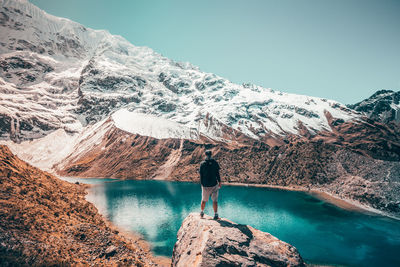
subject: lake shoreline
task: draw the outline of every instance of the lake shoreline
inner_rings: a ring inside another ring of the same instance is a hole
[[[85,199],[94,205],[103,219],[107,226],[112,229],[118,231],[118,233],[128,240],[133,244],[140,247],[145,253],[151,257],[152,261],[162,267],[167,267],[171,266],[172,257],[162,256],[158,256],[153,253],[151,249],[151,245],[149,241],[144,238],[141,234],[135,231],[127,229],[121,226],[117,226],[101,213],[99,209],[91,202],[86,198],[90,194],[89,189],[98,186],[98,184],[86,184],[80,183],[85,189],[85,194],[86,192]],[[119,178],[115,180],[120,180]],[[68,177],[71,178],[73,177]],[[90,179],[92,178],[87,178]]]
[[[308,194],[320,200],[327,202],[345,210],[365,213],[373,215],[379,215],[388,217],[393,218],[393,216],[384,213],[378,210],[368,206],[363,205],[360,203],[353,201],[349,199],[343,199],[330,193],[321,190],[315,189],[310,189],[305,187],[299,186],[281,186],[277,185],[257,184],[247,184],[234,182],[232,183],[223,183],[223,185],[228,186],[235,186],[254,187],[258,187],[274,189],[278,190],[291,191],[303,192]]]

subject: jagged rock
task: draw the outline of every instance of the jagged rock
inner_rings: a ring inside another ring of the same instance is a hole
[[[172,262],[172,266],[277,266],[305,266],[305,263],[295,247],[278,239],[270,234],[253,228],[251,226],[236,224],[226,219],[212,220],[210,216],[206,216],[202,219],[197,213],[191,213],[183,222],[177,236],[177,241],[173,251]]]

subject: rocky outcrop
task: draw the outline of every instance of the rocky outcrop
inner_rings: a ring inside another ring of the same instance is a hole
[[[151,255],[130,238],[124,236],[107,224],[94,206],[85,200],[85,187],[65,182],[28,164],[14,156],[6,146],[0,146],[0,266],[7,266],[129,266],[148,266],[154,264]]]
[[[253,228],[251,226],[236,224],[226,219],[214,220],[210,217],[205,215],[203,219],[197,214],[191,213],[183,222],[177,236],[177,241],[174,247],[172,261],[172,266],[180,267],[189,266],[261,266],[305,266],[305,263],[295,247],[278,239],[270,234]]]

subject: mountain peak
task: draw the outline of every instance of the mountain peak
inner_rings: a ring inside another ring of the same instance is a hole
[[[348,107],[363,113],[368,117],[372,119],[386,123],[393,121],[400,122],[400,91],[396,92],[391,90],[379,90],[372,95],[368,98],[360,102],[353,105],[348,105]]]
[[[314,97],[284,93],[251,84],[237,85],[215,74],[203,72],[198,68],[189,63],[174,61],[160,55],[149,48],[135,46],[120,36],[114,36],[105,31],[90,29],[69,20],[49,15],[28,2],[3,1],[4,13],[0,21],[1,32],[7,33],[0,44],[0,74],[2,91],[6,92],[1,103],[6,108],[1,111],[4,117],[0,134],[2,138],[25,139],[41,137],[57,129],[63,128],[70,133],[78,132],[88,125],[101,121],[109,117],[112,113],[124,108],[132,111],[132,117],[141,113],[168,120],[186,129],[197,132],[197,136],[202,136],[221,141],[231,140],[234,132],[239,132],[253,139],[278,138],[288,135],[316,134],[321,131],[331,131],[325,112],[345,121],[357,118],[359,115],[338,102]],[[13,104],[11,93],[19,96],[25,107]]]
[[[379,90],[373,94],[370,98],[373,98],[377,96],[385,94],[390,94],[395,92],[393,90],[381,89],[383,90]]]

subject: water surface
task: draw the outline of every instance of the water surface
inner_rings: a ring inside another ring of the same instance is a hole
[[[260,230],[268,232],[280,239],[296,246],[305,260],[312,263],[354,266],[400,266],[400,221],[377,215],[370,215],[353,211],[347,211],[315,198],[303,192],[296,192],[254,187],[223,186],[220,192],[220,216],[227,218],[237,223],[248,224]],[[117,225],[140,233],[150,242],[156,255],[171,256],[177,232],[184,218],[191,212],[198,212],[201,193],[199,184],[180,182],[152,181],[134,181],[104,180],[98,179],[92,181],[97,184],[89,190],[88,200],[94,203],[101,213]],[[213,215],[211,202],[206,205],[206,214]],[[85,182],[89,180],[79,180]]]

